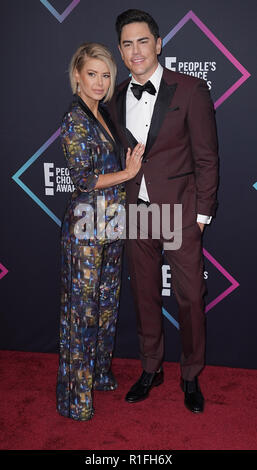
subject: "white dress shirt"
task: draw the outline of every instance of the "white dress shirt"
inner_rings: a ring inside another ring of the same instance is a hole
[[[133,135],[137,141],[146,144],[154,107],[158,93],[163,72],[163,68],[159,63],[153,75],[149,78],[156,90],[156,94],[152,95],[145,91],[143,92],[140,101],[135,97],[131,90],[131,85],[134,83],[141,85],[133,76],[127,90],[126,101],[126,126]],[[150,202],[149,196],[146,187],[144,175],[142,177],[138,198]],[[211,217],[199,214],[197,216],[197,222],[210,223]]]

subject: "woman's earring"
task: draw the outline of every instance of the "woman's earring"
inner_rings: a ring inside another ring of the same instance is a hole
[[[77,82],[76,93],[79,93],[80,91],[80,87],[79,82]]]

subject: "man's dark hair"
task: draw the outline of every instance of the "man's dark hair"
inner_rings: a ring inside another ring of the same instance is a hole
[[[156,22],[152,17],[151,15],[146,12],[140,10],[134,9],[129,9],[120,14],[117,18],[116,23],[116,29],[118,36],[118,40],[120,44],[121,32],[123,27],[128,24],[136,22],[146,22],[148,25],[151,32],[154,36],[156,40],[157,40],[160,35],[159,34],[159,28]]]

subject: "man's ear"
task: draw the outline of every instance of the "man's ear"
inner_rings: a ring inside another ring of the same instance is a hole
[[[158,56],[161,52],[162,46],[162,39],[159,37],[158,36],[156,43],[156,50]]]
[[[124,59],[121,47],[120,48],[120,43],[118,46],[119,51],[121,55],[122,60],[124,60]]]

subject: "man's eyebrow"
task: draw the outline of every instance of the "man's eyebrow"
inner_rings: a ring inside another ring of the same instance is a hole
[[[150,38],[148,37],[141,37],[143,38],[139,38],[135,41],[139,41],[137,42],[142,41]],[[123,45],[125,43],[131,43],[134,41],[132,40],[126,39],[128,40],[124,40],[122,41]]]

